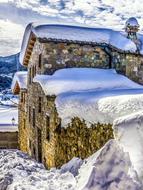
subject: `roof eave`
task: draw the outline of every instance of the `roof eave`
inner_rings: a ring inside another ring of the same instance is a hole
[[[36,41],[36,37],[34,33],[32,32],[31,32],[27,46],[25,54],[23,60],[23,64],[24,66],[28,66],[29,61],[34,47],[34,45]]]

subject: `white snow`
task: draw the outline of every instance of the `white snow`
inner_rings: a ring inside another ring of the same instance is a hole
[[[129,18],[126,22],[126,27],[129,26],[134,26],[139,27],[139,24],[136,18],[134,17]]]
[[[44,166],[31,159],[30,157],[20,151],[12,150],[0,150],[0,185],[0,189],[15,190],[15,189],[20,190],[57,190],[126,190],[141,190],[141,185],[137,177],[138,177],[136,173],[132,168],[128,153],[125,153],[115,140],[111,140],[97,153],[86,159],[81,166],[77,164],[81,159],[75,158],[71,161],[63,166],[67,170],[63,172],[63,169],[57,169],[45,170]],[[72,167],[74,167],[79,173],[74,177],[72,173],[70,173]],[[134,177],[130,177],[131,169],[134,174]],[[77,163],[74,161],[77,160]]]
[[[75,117],[85,120],[87,124],[96,123],[113,123],[114,119],[129,114],[133,112],[140,111],[143,106],[143,86],[135,83],[124,76],[116,73],[116,71],[112,69],[110,70],[103,69],[85,68],[73,68],[69,69],[62,69],[57,71],[52,75],[38,75],[34,78],[34,82],[38,82],[42,87],[46,95],[55,95],[57,96],[55,101],[57,109],[59,115],[62,120],[62,126],[66,127],[68,123],[70,123],[71,119]]]
[[[132,170],[132,167],[128,153],[124,152],[123,150],[118,144],[115,140],[110,140],[102,149],[99,153],[94,155],[90,158],[86,160],[79,170],[79,174],[77,177],[77,185],[76,190],[141,190],[141,184],[137,181],[137,176],[135,177],[134,175],[134,179],[130,177],[130,173],[131,169],[133,174],[134,173],[136,172]]]
[[[61,167],[60,172],[63,173],[69,172],[73,174],[75,176],[77,176],[79,168],[80,168],[83,163],[83,160],[79,158],[75,157],[73,158],[69,161],[69,162],[65,164]]]
[[[93,28],[77,26],[64,25],[56,24],[38,24],[30,23],[26,28],[21,48],[20,57],[20,63],[23,64],[23,61],[26,50],[30,36],[33,33],[37,38],[52,39],[62,40],[77,41],[87,42],[100,43],[98,44],[103,43],[111,45],[121,50],[125,51],[136,52],[137,48],[134,42],[129,39],[121,32],[110,29],[102,28]]]
[[[115,138],[119,141],[120,145],[124,148],[124,151],[129,152],[130,158],[135,170],[136,170],[141,180],[143,180],[143,155],[143,132],[143,111],[141,111],[139,112],[133,113],[117,119],[114,122],[114,130]]]
[[[17,72],[16,72],[13,78],[13,79],[11,87],[12,91],[14,90],[16,83],[18,83],[19,87],[25,89],[27,89],[27,71],[19,71]]]
[[[15,190],[15,189],[22,190],[24,189],[27,190],[75,190],[76,181],[73,175],[69,172],[61,174],[59,170],[55,170],[49,171],[45,170],[44,166],[31,159],[30,157],[23,153],[19,151],[1,150],[0,151],[0,180],[1,178],[0,185],[0,189]]]
[[[105,90],[97,91],[99,90],[85,92],[67,93],[59,95],[56,99],[56,104],[57,110],[59,115],[62,120],[62,124],[63,128],[68,126],[67,124],[71,122],[71,119],[75,117],[79,117],[81,120],[85,120],[88,125],[98,123],[108,124],[108,123],[112,124],[115,119],[122,116],[142,110],[143,104],[143,90],[131,89],[126,90],[122,89],[118,89],[120,90]]]
[[[134,88],[143,88],[142,86],[130,80],[126,77],[122,75],[115,73],[117,72],[113,69],[107,69],[87,68],[65,68],[67,69],[62,69],[58,70],[52,75],[36,75],[36,76],[33,80],[33,82],[39,82],[42,87],[46,95],[58,95],[62,93],[65,93],[75,91],[95,90],[110,89],[116,89],[123,88],[121,89]]]

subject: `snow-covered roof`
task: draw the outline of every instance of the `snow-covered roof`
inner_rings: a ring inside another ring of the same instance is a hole
[[[38,38],[46,40],[68,41],[93,43],[104,44],[110,45],[118,49],[123,51],[127,51],[135,53],[137,50],[137,48],[134,42],[129,39],[121,32],[110,29],[102,28],[93,28],[77,26],[62,25],[54,24],[36,24],[30,23],[27,27],[24,34],[21,50],[20,57],[20,63],[22,64],[26,64],[25,61],[27,62],[31,54],[29,50],[27,55],[26,56],[28,46],[31,42],[30,48],[34,45],[34,41]]]
[[[126,22],[126,27],[129,26],[135,27],[139,27],[139,24],[136,18],[134,17],[129,18]]]
[[[18,89],[27,89],[27,71],[19,71],[17,72],[16,72],[13,78],[11,88],[14,93],[15,93],[16,88],[18,87]]]

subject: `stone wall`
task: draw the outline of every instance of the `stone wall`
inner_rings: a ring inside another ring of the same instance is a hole
[[[86,125],[84,121],[82,121],[78,118],[74,118],[67,128],[65,128],[57,129],[55,133],[56,133],[57,142],[55,160],[56,160],[56,164],[54,164],[58,167],[70,160],[74,157],[79,157],[83,159],[90,156],[91,155],[101,148],[109,139],[113,139],[113,135],[112,126],[111,124],[105,125],[107,124],[99,124],[101,123],[93,124],[89,129]]]
[[[38,74],[53,74],[54,71],[64,68],[79,67],[108,68],[110,67],[109,62],[109,55],[105,52],[103,47],[101,46],[94,46],[94,47],[90,45],[70,44],[64,43],[57,43],[53,42],[45,43],[40,44],[38,41],[36,41],[30,60],[29,68],[34,66],[35,67]],[[41,53],[41,67],[39,64],[39,56]]]
[[[56,44],[51,42],[49,43],[44,44],[43,52],[43,56],[42,63],[45,68],[45,69],[44,73],[49,74],[49,67],[50,69],[50,73],[51,71],[53,72],[58,69],[65,68],[78,67],[82,67],[105,68],[109,68],[109,57],[103,49],[99,46],[84,45],[74,44],[58,43]]]
[[[143,56],[139,55],[135,55],[130,54],[126,55],[127,62],[126,67],[126,76],[130,78],[132,80],[141,84],[143,84]]]
[[[17,149],[18,147],[18,132],[0,132],[0,149]]]
[[[83,158],[87,157],[92,154],[104,145],[109,139],[113,138],[112,126],[110,124],[108,125],[97,124],[93,125],[89,129],[86,125],[84,121],[80,121],[80,119],[76,118],[73,119],[72,122],[66,129],[61,127],[61,120],[58,115],[56,110],[55,103],[55,97],[49,96],[45,96],[43,91],[41,87],[38,83],[32,83],[28,90],[28,105],[31,109],[28,114],[30,116],[29,129],[28,133],[29,135],[29,139],[31,146],[29,146],[29,151],[33,158],[44,163],[47,168],[58,167],[65,163],[71,159],[75,156],[79,156],[79,157]],[[39,105],[38,100],[40,96],[42,99],[42,108],[39,114]],[[35,124],[33,127],[33,115],[32,111],[34,108],[35,112]],[[50,119],[47,124],[47,118]],[[39,142],[41,142],[41,146],[39,146]],[[39,148],[41,148],[41,152],[39,152]],[[39,135],[41,139],[39,140]]]
[[[107,69],[111,67],[111,68],[115,68],[118,72],[130,78],[130,79],[140,83],[143,84],[143,78],[142,80],[143,70],[143,56],[139,54],[132,54],[127,52],[121,52],[112,48],[113,47],[98,45],[100,46],[94,45],[96,46],[90,45],[61,43],[50,42],[46,43],[41,43],[38,41],[36,41],[30,60],[29,68],[35,66],[34,71],[35,69],[38,74],[53,74],[53,72],[59,69],[65,68],[78,67],[106,68]],[[39,56],[41,53],[41,65],[39,68]]]
[[[24,92],[26,91],[21,89],[20,93],[19,104],[19,108],[18,106],[19,111],[18,112],[18,127],[19,131],[18,136],[18,141],[20,150],[22,150],[24,152],[29,153],[28,148],[28,131],[27,116],[27,110],[26,106],[27,98],[27,92]]]

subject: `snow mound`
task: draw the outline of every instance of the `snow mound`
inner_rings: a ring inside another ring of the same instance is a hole
[[[129,173],[132,166],[130,161],[129,156],[127,153],[123,152],[122,148],[119,146],[115,140],[110,140],[102,149],[98,156],[95,153],[95,160],[94,157],[93,157],[89,159],[85,160],[85,162],[81,167],[79,171],[79,174],[77,178],[77,185],[76,189],[79,190],[141,190],[141,186],[140,183],[130,177]]]
[[[115,73],[117,72],[113,69],[106,69],[86,68],[65,68],[67,69],[62,69],[58,70],[52,75],[38,75],[34,78],[33,82],[38,82],[42,87],[46,95],[56,95],[67,92],[76,91],[81,91],[97,89],[105,89],[132,88],[143,88],[142,86],[130,80],[126,77],[122,75]]]
[[[114,46],[114,47],[124,51],[136,52],[137,48],[134,42],[127,38],[122,33],[122,32],[111,30],[113,29],[97,28],[92,28],[77,26],[62,25],[54,24],[37,24],[31,23],[26,27],[25,31],[21,49],[20,58],[20,63],[22,64],[26,50],[31,34],[34,34],[37,38],[41,38],[49,40],[53,39],[60,40],[75,41],[86,42],[90,42],[102,44],[106,44]]]
[[[67,171],[71,173],[75,176],[77,176],[78,172],[79,169],[83,162],[83,160],[79,158],[75,157],[67,163],[62,166],[60,170],[62,174],[63,173],[67,172]]]
[[[119,118],[114,121],[114,129],[115,137],[119,142],[124,149],[124,151],[129,152],[130,158],[135,170],[136,170],[141,180],[143,180],[143,155],[143,132],[143,111],[142,111],[135,113]]]
[[[27,88],[27,71],[19,71],[17,72],[16,72],[13,78],[12,84],[11,87],[12,91],[13,91],[16,84],[17,82],[20,88],[28,89]]]

